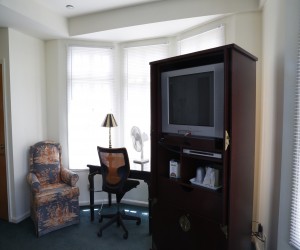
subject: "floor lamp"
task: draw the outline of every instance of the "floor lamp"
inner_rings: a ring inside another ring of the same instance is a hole
[[[102,124],[102,127],[108,127],[109,129],[109,148],[112,148],[111,141],[111,127],[116,127],[118,126],[116,121],[113,115],[114,114],[107,114]]]

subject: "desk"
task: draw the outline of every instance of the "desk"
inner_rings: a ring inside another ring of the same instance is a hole
[[[149,219],[149,232],[151,235],[151,227],[152,215],[151,206],[150,189],[150,185],[151,173],[147,171],[134,170],[130,170],[130,173],[128,178],[142,180],[146,183],[147,183],[148,189],[148,199]],[[91,221],[95,220],[94,219],[94,177],[97,173],[101,175],[101,166],[91,165],[86,165],[89,169],[89,173],[88,177],[90,188],[89,187],[90,195],[90,211]],[[109,194],[109,205],[111,205],[111,194]]]

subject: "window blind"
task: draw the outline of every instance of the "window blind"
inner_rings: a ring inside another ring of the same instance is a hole
[[[130,132],[132,127],[136,126],[140,128],[141,132],[145,132],[150,139],[150,68],[149,62],[165,58],[168,56],[168,44],[158,44],[154,45],[135,47],[130,47],[124,48],[124,92],[124,123],[124,142],[130,156],[131,160],[140,160],[140,154],[134,150],[133,144]],[[144,143],[144,159],[149,159],[150,155],[150,140],[149,140]],[[131,168],[136,168],[141,167],[132,165]],[[149,167],[149,163],[145,168]]]
[[[297,72],[296,92],[295,97],[295,104],[294,127],[294,144],[293,161],[292,184],[292,197],[291,212],[290,235],[290,244],[300,250],[300,33],[299,31],[298,40],[298,49]]]
[[[83,47],[71,46],[68,50],[68,138],[69,160],[69,167],[72,169],[79,169],[86,168],[87,163],[99,165],[99,160],[96,149],[102,142],[108,142],[108,131],[100,127],[107,113],[113,111],[114,87],[113,60],[113,50],[110,48]]]
[[[178,53],[181,54],[185,54],[197,51],[211,48],[224,45],[225,43],[225,38],[224,27],[223,25],[213,29],[212,29],[194,36],[184,39],[178,41]]]

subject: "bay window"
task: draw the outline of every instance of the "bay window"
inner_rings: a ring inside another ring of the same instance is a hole
[[[169,54],[170,47],[179,46],[181,54],[207,48],[208,45],[218,46],[224,44],[224,29],[223,26],[190,38],[182,39],[176,44],[162,43],[139,46],[114,45],[119,49],[117,54],[113,48],[106,47],[68,46],[68,146],[69,168],[74,169],[86,169],[87,164],[99,165],[97,146],[108,146],[108,130],[100,127],[107,113],[113,113],[117,120],[119,137],[112,128],[113,146],[125,146],[128,150],[130,161],[141,160],[141,152],[137,152],[134,148],[130,131],[136,125],[141,131],[147,135],[148,139],[144,144],[144,158],[150,159],[150,62],[173,56]],[[132,169],[141,169],[139,164],[131,164]],[[150,170],[149,162],[144,168]]]

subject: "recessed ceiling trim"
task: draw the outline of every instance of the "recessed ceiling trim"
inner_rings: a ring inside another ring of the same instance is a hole
[[[118,9],[114,10],[75,17],[69,19],[69,31],[71,36],[83,35],[85,34],[122,28],[139,25],[162,22],[195,17],[222,14],[235,13],[243,11],[251,11],[259,9],[257,1],[241,0],[230,0],[226,1],[212,0],[208,1],[178,0],[173,0],[171,1],[165,1],[153,2],[141,5]]]

